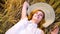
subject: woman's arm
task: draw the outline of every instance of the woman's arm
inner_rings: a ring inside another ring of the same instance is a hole
[[[59,30],[59,27],[56,25],[53,30],[52,32],[51,30],[51,34],[58,34]]]
[[[27,1],[25,1],[23,5],[22,12],[21,19],[27,18],[27,14],[25,13],[27,13],[27,9],[29,5]]]
[[[29,24],[27,23],[28,19],[24,17],[28,17],[26,15],[26,11],[28,4],[27,2],[24,2],[22,10],[22,17],[20,21],[8,30],[5,34],[17,34],[22,30],[25,28],[27,28],[25,27]]]

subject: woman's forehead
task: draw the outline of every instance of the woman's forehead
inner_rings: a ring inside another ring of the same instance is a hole
[[[42,14],[44,13],[40,11],[38,11],[35,13]]]

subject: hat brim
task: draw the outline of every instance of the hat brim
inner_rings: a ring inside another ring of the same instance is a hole
[[[37,9],[42,10],[45,14],[45,24],[44,22],[43,27],[47,27],[53,23],[55,19],[55,13],[53,9],[49,4],[40,2],[41,3],[37,3],[30,6],[29,7],[27,11],[28,15],[29,15],[32,10]]]

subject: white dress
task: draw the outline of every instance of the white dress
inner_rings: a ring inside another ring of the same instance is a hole
[[[33,23],[30,21],[29,22],[27,18],[24,19],[22,19],[16,24],[8,30],[5,34],[42,34],[42,30],[38,28],[37,29],[37,24]]]

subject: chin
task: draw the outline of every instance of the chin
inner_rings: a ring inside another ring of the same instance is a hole
[[[33,19],[37,21],[41,21],[39,18],[35,17]]]
[[[35,20],[38,20],[36,17]]]
[[[40,20],[36,19],[34,20],[38,21]]]

